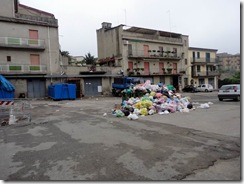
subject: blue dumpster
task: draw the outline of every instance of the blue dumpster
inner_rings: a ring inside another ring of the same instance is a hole
[[[74,84],[60,83],[62,84],[56,84],[48,86],[48,96],[54,100],[63,100],[67,99],[74,100],[76,97],[76,85]]]
[[[13,99],[14,97],[15,87],[6,79],[1,75],[0,76],[0,99]]]

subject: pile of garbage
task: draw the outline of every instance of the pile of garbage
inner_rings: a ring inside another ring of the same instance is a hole
[[[149,79],[143,84],[139,84],[133,87],[133,89],[127,89],[124,93],[128,94],[123,96],[128,98],[123,98],[121,105],[116,105],[115,109],[111,112],[118,117],[122,117],[127,116],[128,119],[133,120],[138,119],[138,116],[144,116],[156,114],[165,115],[172,113],[179,112],[187,113],[191,110],[195,110],[195,106],[190,101],[190,97],[183,97],[180,93],[176,93],[174,89],[170,88],[166,85],[152,85]],[[209,104],[205,103],[207,104],[199,108],[209,108]],[[131,94],[141,94],[138,96],[134,96]]]

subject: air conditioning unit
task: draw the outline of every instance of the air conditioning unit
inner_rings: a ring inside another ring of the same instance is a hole
[[[127,40],[123,40],[123,44],[126,45],[130,44],[129,43],[129,41]]]

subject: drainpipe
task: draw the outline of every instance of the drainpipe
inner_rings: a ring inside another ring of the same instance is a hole
[[[51,46],[50,41],[50,28],[48,25],[48,45],[49,59],[50,72],[51,78],[51,85],[53,81],[52,80],[52,71],[51,58],[51,51],[50,44]]]

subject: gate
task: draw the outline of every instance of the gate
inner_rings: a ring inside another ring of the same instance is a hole
[[[45,82],[44,80],[34,79],[28,79],[27,83],[28,97],[29,98],[41,98],[45,97]]]
[[[99,85],[101,88],[102,84],[101,78],[87,78],[85,79],[84,80],[84,88],[85,96],[97,96],[101,95],[101,91],[99,91]]]

